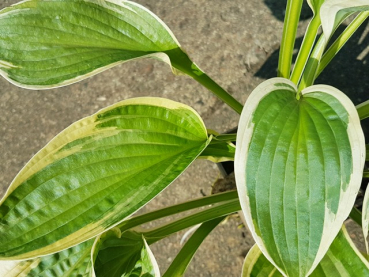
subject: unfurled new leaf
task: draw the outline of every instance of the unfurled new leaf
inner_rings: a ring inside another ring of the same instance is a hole
[[[369,276],[369,263],[361,254],[357,249],[351,240],[344,226],[331,245],[328,251],[318,265],[315,270],[311,273],[310,277],[346,277],[365,276]],[[283,276],[268,260],[261,252],[257,245],[254,245],[246,257],[243,268],[242,277],[281,277]]]
[[[180,175],[208,144],[208,138],[205,126],[197,113],[186,105],[160,98],[137,98],[123,101],[102,110],[73,124],[58,135],[31,159],[15,178],[4,197],[0,202],[0,259],[27,259],[60,251],[96,236],[116,225],[148,202]]]
[[[298,97],[295,85],[287,79],[276,78],[267,81],[258,86],[248,98],[240,120],[236,148],[235,164],[236,182],[242,208],[248,224],[259,247],[267,257],[282,272],[288,276],[305,276],[312,272],[326,252],[351,210],[360,187],[365,156],[365,147],[363,134],[355,107],[346,95],[333,87],[321,85],[308,87]]]

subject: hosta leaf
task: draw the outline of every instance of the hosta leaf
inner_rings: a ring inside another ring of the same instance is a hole
[[[272,263],[270,263],[268,259],[264,256],[257,245],[256,243],[248,252],[243,265],[241,277],[283,277],[283,276]]]
[[[326,0],[307,0],[307,2],[314,14],[315,15],[319,14],[320,9],[322,5]]]
[[[116,225],[149,201],[180,175],[208,144],[207,132],[201,119],[197,113],[186,105],[160,98],[136,98],[117,103],[75,123],[62,132],[32,158],[16,177],[0,203],[0,259],[24,259],[59,251],[82,242],[99,234]]]
[[[201,154],[198,158],[207,159],[213,162],[218,163],[228,161],[232,161],[234,160],[235,150],[235,146],[232,142],[222,141],[218,141],[214,139],[213,139],[203,152]]]
[[[327,41],[328,41],[334,29],[341,23],[343,19],[355,12],[364,11],[369,10],[369,0],[326,0],[323,4],[320,9],[320,14],[322,25],[324,35]]]
[[[369,252],[368,242],[369,226],[369,190],[367,186],[364,197],[362,209],[362,227],[365,244],[367,252],[368,254]],[[368,154],[367,155],[368,157]]]
[[[364,137],[356,110],[351,101],[341,92],[333,87],[321,85],[312,86],[302,91],[298,100],[295,85],[287,79],[276,78],[267,81],[258,86],[248,98],[240,120],[236,147],[235,166],[236,182],[242,208],[247,222],[260,249],[271,262],[288,276],[305,276],[314,269],[326,252],[352,207],[361,182],[365,153]]]
[[[166,25],[156,16],[145,8],[133,2],[121,0],[27,0],[0,11],[0,73],[11,82],[22,87],[37,89],[61,86],[76,82],[123,62],[145,56],[157,58],[170,63],[167,55],[161,52],[177,49],[177,53],[183,53],[179,48],[179,43]]]
[[[93,249],[94,263],[94,267],[96,276],[119,277],[137,277],[141,276],[150,277],[160,277],[159,269],[156,261],[146,241],[142,235],[133,231],[127,231],[121,234],[119,228],[113,228],[113,229],[96,238]]]
[[[343,228],[334,240],[325,256],[320,262],[314,271],[311,273],[310,277],[329,277],[333,276],[338,277],[346,277],[369,276],[369,263],[361,254],[357,249],[351,240],[345,228]],[[243,268],[242,277],[279,277],[283,276],[265,257],[260,250],[257,245],[254,245],[246,257]]]
[[[90,240],[73,247],[54,254],[25,261],[0,261],[0,276],[5,277],[33,276],[44,277],[65,277],[92,276],[91,250],[94,240]]]

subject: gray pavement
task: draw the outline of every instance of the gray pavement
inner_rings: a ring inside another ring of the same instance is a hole
[[[8,186],[16,174],[29,159],[52,138],[71,123],[100,109],[123,99],[142,96],[155,96],[164,97],[190,105],[198,111],[203,118],[208,129],[224,132],[236,126],[239,116],[189,77],[173,75],[169,67],[158,61],[147,59],[120,65],[91,78],[63,88],[41,91],[32,91],[19,88],[0,78],[0,166],[0,193]],[[226,1],[222,0],[137,0],[159,16],[171,29],[190,56],[205,72],[231,93],[235,98],[244,103],[252,89],[265,78],[254,76],[265,62],[279,47],[283,24],[278,18],[283,16],[283,1],[241,0]],[[238,217],[231,217],[209,236],[199,250],[190,266],[186,276],[200,276],[227,277],[240,276],[242,261],[253,242],[247,230],[237,227],[242,223]],[[196,161],[188,170],[160,195],[145,207],[144,212],[202,196],[201,191],[209,195],[212,183],[220,176],[215,164],[205,161]],[[180,247],[182,232],[155,244],[152,248],[163,273]],[[0,3],[0,9],[17,1],[10,0]],[[271,66],[267,71],[275,76],[275,67]],[[300,36],[304,30],[299,30]],[[306,22],[300,24],[305,27]]]

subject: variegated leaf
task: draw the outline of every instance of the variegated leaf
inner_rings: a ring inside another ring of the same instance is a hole
[[[199,115],[190,107],[170,100],[158,98],[136,98],[117,103],[73,124],[58,135],[31,159],[15,178],[4,197],[0,202],[0,259],[26,259],[57,252],[82,242],[100,234],[116,225],[148,202],[178,177],[203,150],[209,141],[205,127]]]
[[[298,96],[296,86],[287,79],[275,78],[264,82],[256,88],[248,98],[240,120],[237,138],[235,162],[236,181],[242,208],[248,224],[259,247],[264,254],[280,271],[289,276],[305,276],[312,272],[324,255],[350,212],[360,187],[365,156],[365,148],[364,137],[355,107],[346,95],[333,87],[322,85],[312,86],[304,90]]]
[[[36,258],[31,260],[21,261],[0,261],[0,276],[3,277],[36,276],[41,277],[78,277],[82,276],[87,277],[92,277],[93,269],[91,259],[91,250],[94,240],[90,240],[73,247],[54,254]]]
[[[331,245],[328,251],[316,268],[309,276],[312,277],[348,277],[369,276],[369,264],[368,262],[357,249],[351,240],[344,226]],[[279,277],[283,276],[265,257],[260,250],[257,245],[254,245],[247,255],[243,266],[242,277]]]
[[[369,0],[326,0],[323,4],[320,9],[320,14],[323,31],[326,41],[328,41],[332,34],[334,30],[342,21],[345,18],[351,14],[356,12],[369,10]]]
[[[43,89],[67,85],[81,80],[124,62],[142,57],[153,57],[171,63],[168,55],[175,59],[176,57],[189,58],[182,51],[178,42],[170,30],[158,17],[142,6],[133,2],[122,0],[27,0],[0,11],[0,74],[13,83],[19,86],[32,89]]]

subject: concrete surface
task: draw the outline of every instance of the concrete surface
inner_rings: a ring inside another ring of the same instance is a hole
[[[10,183],[16,174],[29,159],[52,138],[71,123],[100,109],[123,99],[141,96],[157,96],[164,97],[190,105],[199,112],[208,128],[224,132],[236,126],[239,116],[189,77],[181,76],[174,76],[168,66],[157,61],[146,59],[124,64],[104,72],[98,75],[67,87],[43,91],[32,91],[21,89],[0,78],[0,170],[0,195]],[[279,19],[283,17],[285,1],[275,0],[235,0],[231,1],[215,0],[138,0],[137,2],[149,8],[161,18],[171,29],[193,60],[206,72],[237,99],[244,103],[252,89],[270,75],[275,76],[276,66],[274,58],[278,49],[282,32],[283,22]],[[242,222],[236,217],[232,217],[217,228],[205,241],[194,258],[186,276],[201,276],[226,277],[240,276],[242,262],[245,255],[253,243],[249,233],[244,228],[237,228]],[[143,209],[147,211],[199,197],[204,193],[210,194],[212,183],[220,176],[215,164],[205,161],[196,161],[179,179]],[[180,247],[181,232],[153,246],[152,248],[163,273]],[[9,0],[0,2],[0,9],[17,1]],[[299,36],[303,35],[303,29],[299,29]],[[306,26],[307,21],[302,21],[301,26]]]

